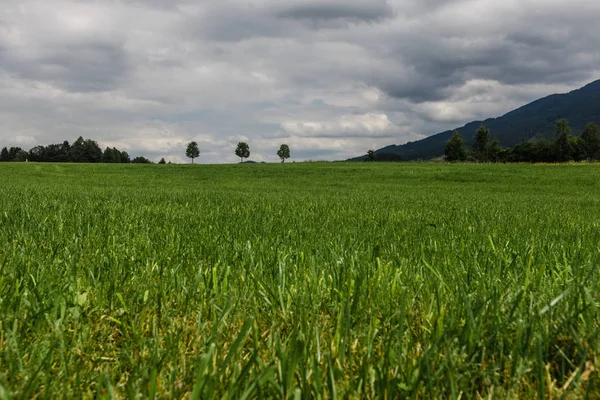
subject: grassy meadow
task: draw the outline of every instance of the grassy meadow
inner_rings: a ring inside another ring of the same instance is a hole
[[[0,399],[21,398],[328,398],[600,398],[600,165],[490,165],[427,163],[313,163],[234,165],[92,165],[5,163],[0,164]]]

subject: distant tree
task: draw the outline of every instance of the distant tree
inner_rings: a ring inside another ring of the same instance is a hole
[[[506,162],[505,154],[504,149],[500,146],[499,141],[496,139],[491,142],[491,143],[488,148],[487,154],[488,153],[487,161],[494,162],[494,163],[499,162]]]
[[[445,147],[445,160],[450,162],[463,161],[467,160],[467,153],[466,149],[464,145],[464,141],[461,136],[459,131],[455,130],[452,137],[448,142]]]
[[[162,157],[158,163],[159,164],[166,164],[166,160],[163,158]]]
[[[113,155],[113,159],[115,163],[121,163],[122,161],[122,152],[117,149],[118,148],[113,147],[112,149]]]
[[[81,136],[69,147],[69,159],[71,162],[80,163],[85,162],[85,140]]]
[[[581,138],[586,157],[591,160],[600,160],[600,129],[596,123],[591,122],[586,125],[582,134]]]
[[[192,159],[192,165],[194,162],[194,158],[195,158],[199,157],[200,153],[200,151],[197,142],[193,141],[188,144],[186,151],[186,155],[187,157]]]
[[[569,143],[570,155],[572,160],[577,162],[585,160],[587,158],[586,153],[586,147],[584,142],[581,137],[575,136],[569,136]]]
[[[481,125],[475,135],[472,146],[472,156],[474,160],[480,162],[484,162],[489,161],[490,139],[491,138],[490,131],[483,125]]]
[[[9,153],[7,147],[3,147],[1,151],[0,152],[0,162],[8,162],[9,160]]]
[[[102,151],[97,142],[91,139],[86,139],[84,143],[85,143],[85,152],[84,150],[85,158],[84,162],[93,163],[100,163],[102,160]]]
[[[571,133],[571,129],[567,119],[558,119],[555,124],[555,131],[556,135],[555,146],[555,161],[562,162],[572,160],[572,151],[570,137]]]
[[[375,151],[371,149],[372,150],[368,150],[367,155],[368,161],[375,161],[376,159],[376,155]]]
[[[50,162],[68,162],[68,150],[64,150],[64,144],[51,144],[45,147],[45,161]]]
[[[151,164],[152,162],[148,159],[142,156],[138,156],[131,160],[131,163],[138,164]]]
[[[120,161],[120,152],[115,152],[116,149],[107,147],[106,148],[103,153],[102,160],[103,163],[119,163]]]
[[[238,157],[240,157],[242,163],[244,158],[248,158],[250,155],[250,149],[248,144],[244,142],[239,142],[236,148],[235,153]]]
[[[29,153],[23,150],[19,150],[16,154],[13,160],[14,161],[19,162],[23,162],[28,161]]]
[[[285,159],[290,158],[290,149],[288,145],[286,144],[282,144],[277,152],[278,157],[282,160],[282,163],[284,163]]]
[[[28,158],[30,161],[41,162],[47,162],[46,155],[46,147],[42,146],[36,146],[29,150]]]
[[[122,151],[121,154],[121,163],[129,163],[131,162],[129,154],[125,151]]]
[[[16,159],[17,155],[23,150],[19,147],[10,147],[8,151],[9,156],[8,159],[10,161],[16,161]]]

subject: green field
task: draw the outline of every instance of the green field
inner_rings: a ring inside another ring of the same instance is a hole
[[[526,165],[318,163],[234,165],[90,165],[8,163],[0,164],[0,398],[100,398],[391,398],[600,398],[600,165]]]

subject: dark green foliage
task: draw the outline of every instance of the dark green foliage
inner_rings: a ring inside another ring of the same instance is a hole
[[[85,162],[85,155],[86,151],[85,140],[81,136],[70,146],[69,155],[69,161],[78,163],[81,162]]]
[[[398,154],[382,152],[376,152],[373,150],[369,150],[367,153],[367,157],[364,161],[373,162],[397,162],[404,161]]]
[[[28,161],[28,156],[29,156],[28,152],[24,151],[25,150],[21,150],[17,152],[13,160],[14,161],[19,162],[23,162]]]
[[[451,162],[466,161],[467,157],[467,152],[465,147],[464,142],[458,130],[456,130],[453,135],[447,143],[444,150],[445,156],[445,160]]]
[[[166,164],[166,160],[163,158],[161,158],[159,162],[157,163],[161,165]]]
[[[598,125],[594,122],[589,122],[586,126],[581,136],[582,141],[585,154],[588,159],[600,160],[600,129]]]
[[[556,140],[550,140],[541,135],[536,135],[534,139],[517,144],[512,148],[502,149],[496,139],[485,146],[487,134],[480,129],[474,144],[473,159],[477,161],[502,162],[553,163],[558,162],[592,160],[598,160],[599,155],[597,151],[600,146],[600,134],[596,124],[590,123],[586,128],[585,134],[580,137],[571,135],[571,129],[566,119],[560,119],[555,122]]]
[[[494,139],[491,143],[488,148],[488,160],[486,161],[493,162],[500,162],[505,161],[506,157],[505,149],[503,149],[500,145],[498,140]]]
[[[71,146],[68,141],[57,144],[52,144],[45,146],[39,145],[32,148],[27,152],[23,152],[20,147],[3,148],[0,152],[0,161],[24,161],[26,160],[36,162],[65,162],[88,163],[131,163],[129,154],[114,147],[108,147],[102,152],[96,141],[79,137]]]
[[[474,138],[472,146],[472,156],[475,161],[482,162],[486,162],[490,161],[491,156],[490,152],[491,142],[490,144],[491,136],[490,131],[483,125],[481,125],[478,130]]]
[[[102,162],[107,163],[122,163],[122,153],[117,149],[115,147],[111,148],[107,147],[103,153]]]
[[[133,164],[152,164],[152,161],[142,156],[138,156],[131,160],[132,165]]]
[[[546,162],[554,162],[555,156],[555,151],[553,142],[545,138],[542,138],[536,141],[530,141],[524,142],[513,147],[510,152],[509,157],[507,161],[514,162],[531,162],[535,163]]]
[[[242,163],[244,158],[248,158],[250,155],[250,149],[248,144],[244,142],[239,142],[236,148],[235,153],[238,157],[240,157]]]
[[[288,145],[286,144],[282,144],[277,152],[278,157],[282,160],[282,164],[285,160],[285,159],[290,158],[290,149]]]
[[[200,153],[200,151],[197,142],[193,141],[188,144],[188,145],[186,149],[186,155],[187,157],[192,159],[192,165],[194,162],[194,158],[195,158],[199,157]]]
[[[561,162],[568,161],[572,160],[572,152],[571,143],[569,139],[571,133],[571,129],[567,120],[565,119],[558,119],[555,124],[555,131],[556,139],[554,144],[555,146],[555,161]]]
[[[20,147],[11,147],[8,151],[8,161],[16,161],[16,158],[19,153],[23,151],[22,150]]]
[[[121,163],[129,163],[131,162],[129,154],[125,151],[122,151],[121,154]]]
[[[583,141],[580,136],[569,136],[568,138],[570,153],[571,160],[578,162],[582,161],[587,159],[585,143]]]
[[[36,146],[29,150],[29,160],[31,161],[38,162],[44,160],[46,156],[46,148],[43,146]]]
[[[367,155],[367,160],[370,161],[375,161],[376,155],[375,151],[371,149],[372,150],[368,150]]]

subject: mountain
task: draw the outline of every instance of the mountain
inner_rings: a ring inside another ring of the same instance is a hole
[[[478,127],[483,124],[490,130],[493,138],[498,139],[502,147],[510,147],[533,138],[538,135],[549,138],[554,138],[554,124],[557,119],[564,118],[568,119],[574,134],[579,135],[588,122],[597,122],[600,126],[600,79],[581,88],[565,94],[554,94],[535,101],[497,118],[491,118],[484,121],[473,121],[458,129],[469,147]],[[445,146],[454,130],[448,130],[417,141],[411,142],[401,145],[391,145],[375,151],[378,158],[393,154],[400,157],[404,160],[422,160],[435,158],[443,155]],[[367,156],[362,156],[352,160],[363,160]]]

